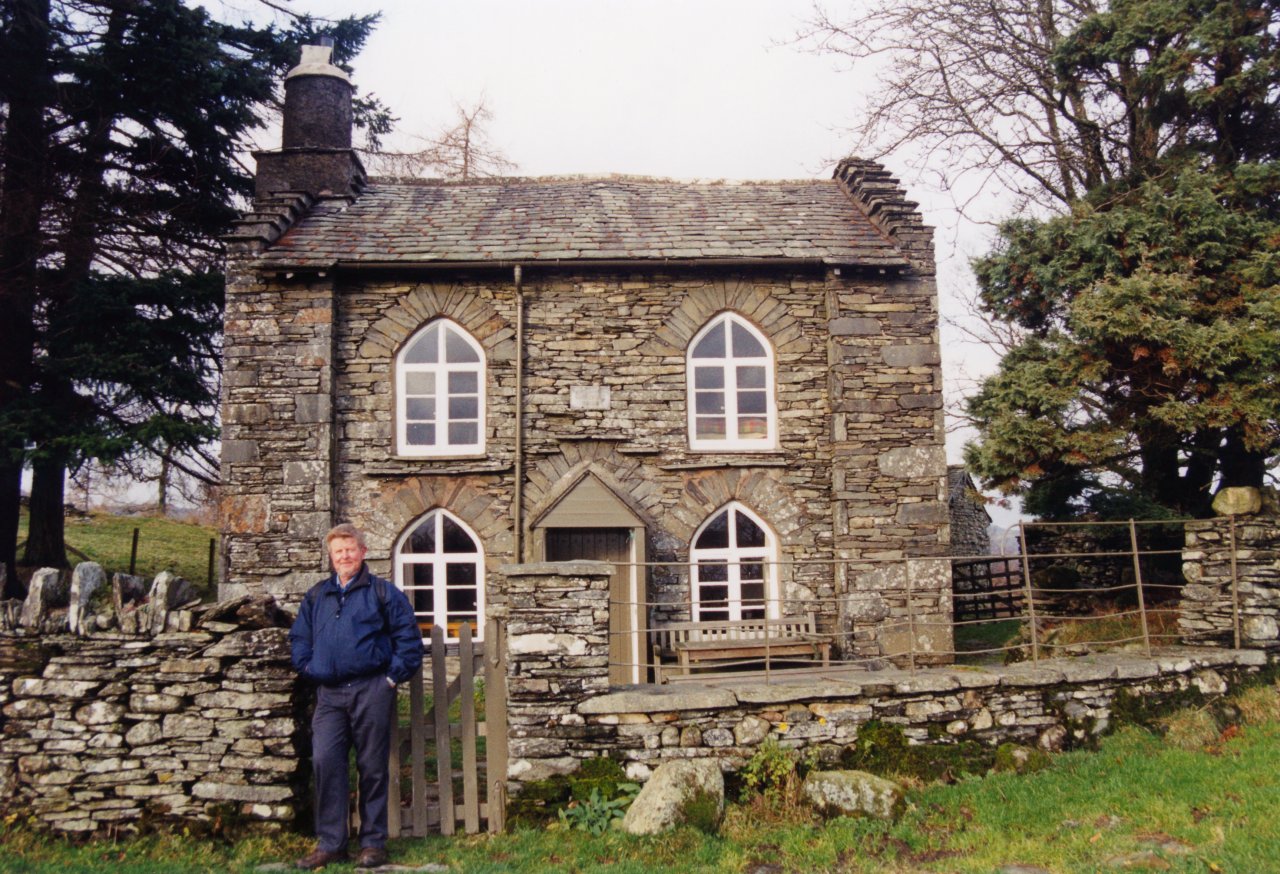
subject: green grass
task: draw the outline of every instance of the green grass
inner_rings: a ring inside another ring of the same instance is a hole
[[[170,570],[203,589],[207,589],[209,542],[218,535],[214,527],[149,516],[118,516],[95,512],[85,517],[68,517],[65,523],[65,541],[68,547],[68,559],[73,564],[88,560],[102,564],[107,573],[128,572],[133,531],[139,529],[138,550],[135,573],[150,579],[163,570]],[[19,524],[19,541],[25,541],[27,534],[27,515],[24,509]]]
[[[1011,864],[1036,865],[1058,873],[1133,868],[1185,872],[1259,872],[1280,870],[1280,798],[1275,775],[1280,772],[1280,722],[1276,722],[1276,689],[1270,689],[1268,705],[1252,707],[1268,720],[1225,733],[1189,751],[1146,731],[1128,727],[1103,742],[1098,752],[1074,752],[1055,757],[1048,769],[1029,776],[1001,774],[912,789],[907,814],[895,825],[843,818],[820,824],[798,811],[770,811],[758,805],[733,807],[718,838],[686,829],[654,838],[635,838],[613,832],[598,838],[568,830],[525,831],[507,835],[392,841],[392,860],[402,863],[446,863],[455,871],[689,872],[738,871],[766,862],[788,871],[991,873]],[[296,834],[228,841],[175,836],[76,845],[32,833],[16,823],[0,834],[0,872],[248,872],[266,861],[290,861],[308,850],[311,842]]]

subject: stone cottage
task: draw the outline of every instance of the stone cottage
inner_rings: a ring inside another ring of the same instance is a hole
[[[370,533],[370,564],[409,591],[424,625],[476,623],[504,600],[503,565],[584,558],[619,562],[610,592],[615,682],[645,679],[645,629],[669,621],[717,621],[812,612],[843,654],[878,656],[902,650],[908,642],[884,624],[907,613],[906,576],[913,575],[913,612],[949,617],[948,523],[932,234],[891,175],[872,161],[842,160],[830,180],[728,183],[619,178],[486,179],[462,183],[368,179],[351,144],[351,85],[323,47],[305,47],[302,62],[287,77],[282,149],[258,154],[256,201],[228,242],[223,463],[224,597],[262,591],[294,599],[326,569],[320,537],[336,521],[351,520]]]

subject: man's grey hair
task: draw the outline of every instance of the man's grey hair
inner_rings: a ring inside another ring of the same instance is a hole
[[[353,524],[349,523],[342,523],[331,528],[325,536],[324,541],[324,545],[327,552],[333,539],[354,539],[360,548],[367,548],[363,532]]]

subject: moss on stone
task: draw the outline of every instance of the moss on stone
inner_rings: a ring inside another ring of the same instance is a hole
[[[706,834],[713,835],[718,832],[723,813],[720,799],[713,793],[699,790],[694,792],[682,806],[680,812],[681,817],[684,823]]]
[[[522,784],[519,794],[508,801],[506,818],[512,827],[538,828],[557,820],[559,812],[572,801],[585,801],[590,798],[593,789],[598,789],[600,799],[612,799],[618,796],[620,783],[627,782],[621,763],[606,757],[584,759],[578,770],[568,775],[558,774],[543,780],[532,781]]]
[[[907,776],[930,782],[951,782],[965,774],[981,774],[991,769],[994,754],[990,748],[976,741],[966,740],[944,743],[911,745],[900,727],[872,720],[859,727],[856,742],[845,750],[841,764],[846,768],[865,771],[882,776]]]
[[[1032,773],[1043,770],[1049,766],[1051,760],[1049,754],[1041,750],[1012,743],[1003,743],[998,746],[995,752],[992,770],[999,772],[1015,772],[1021,774]]]

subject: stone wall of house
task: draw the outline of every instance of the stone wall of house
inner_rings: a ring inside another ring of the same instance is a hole
[[[6,627],[0,631],[0,810],[34,817],[42,827],[68,834],[121,833],[149,824],[241,821],[269,830],[294,823],[305,791],[307,746],[301,717],[307,698],[289,663],[286,621],[269,599],[245,599],[192,609],[161,609],[153,587],[151,599],[132,599],[119,591],[131,578],[116,578],[114,603],[124,603],[131,620],[120,622],[111,599],[89,600],[88,622],[79,623],[80,633],[71,633],[65,586],[60,600],[48,589],[20,618],[16,609],[3,610]]]
[[[764,739],[771,736],[794,748],[814,747],[832,759],[856,741],[859,727],[872,719],[900,727],[913,743],[948,743],[969,739],[993,745],[1007,740],[1057,750],[1105,731],[1120,693],[1142,698],[1145,704],[1192,689],[1207,695],[1221,695],[1268,663],[1264,651],[1191,648],[1162,651],[1154,658],[1122,653],[985,668],[892,669],[765,684],[758,678],[712,687],[690,682],[607,691],[606,595],[609,567],[585,564],[511,568],[512,599],[502,614],[510,630],[507,672],[511,720],[508,775],[513,795],[529,782],[576,770],[584,758],[607,756],[622,762],[631,778],[643,782],[661,762],[684,758],[715,758],[726,771],[739,769]],[[572,612],[574,623],[566,626],[559,618]]]
[[[1263,513],[1210,519],[1187,523],[1182,559],[1186,582],[1180,604],[1179,629],[1185,641],[1203,645],[1232,646],[1238,633],[1241,646],[1280,650],[1280,519],[1272,496]],[[1235,584],[1233,588],[1232,551],[1235,555]]]
[[[288,282],[252,269],[252,259],[299,211],[320,209],[306,199],[276,205],[282,216],[273,223],[266,214],[258,225],[246,225],[229,244],[225,308],[220,510],[223,566],[219,596],[224,599],[249,594],[268,594],[295,601],[327,566],[320,538],[334,522],[334,335],[338,300],[332,275],[308,275]]]
[[[935,297],[932,278],[792,270],[614,274],[526,272],[524,556],[514,555],[515,433],[515,285],[509,274],[454,275],[434,282],[408,282],[356,274],[337,283],[318,276],[265,277],[241,268],[229,279],[224,523],[231,573],[223,597],[250,591],[295,598],[323,567],[318,538],[330,522],[349,519],[368,531],[373,568],[388,574],[394,543],[416,519],[437,506],[451,511],[475,531],[487,555],[490,605],[500,603],[498,566],[532,558],[530,528],[586,470],[616,491],[646,524],[650,562],[684,562],[694,530],[726,502],[738,499],[775,531],[783,559],[781,594],[795,612],[816,611],[825,629],[846,631],[865,655],[901,649],[875,634],[881,615],[906,612],[905,588],[899,585],[871,610],[848,611],[840,598],[853,584],[830,561],[833,554],[854,563],[859,591],[895,585],[896,576],[875,573],[880,559],[945,552],[946,524]],[[449,317],[472,334],[487,354],[487,428],[485,456],[450,460],[395,456],[393,357],[416,331],[435,317]],[[687,436],[685,358],[688,341],[709,319],[730,309],[756,324],[774,345],[780,448],[764,452],[715,453],[690,450]],[[656,569],[649,579],[653,621],[689,618],[688,576]],[[943,615],[944,577],[931,574],[921,581],[914,608]]]

